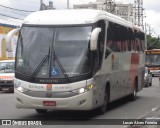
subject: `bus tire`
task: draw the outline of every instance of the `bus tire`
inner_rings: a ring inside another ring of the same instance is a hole
[[[151,82],[150,81],[149,86],[152,86],[152,79]]]
[[[145,87],[149,87],[149,83],[148,82],[145,86]]]
[[[109,88],[106,88],[105,91],[104,96],[104,100],[102,106],[101,105],[98,109],[98,114],[102,115],[106,112],[108,104],[109,98]]]
[[[36,109],[36,112],[39,113],[47,113],[47,110],[45,109]]]
[[[133,92],[130,96],[130,100],[132,101],[135,101],[137,97],[137,92],[138,80],[136,78],[135,83]]]

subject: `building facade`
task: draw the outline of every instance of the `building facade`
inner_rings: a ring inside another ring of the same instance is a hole
[[[75,5],[73,5],[73,8],[76,9],[92,9],[103,10],[111,13],[121,17],[126,20],[132,22],[133,22],[133,4],[117,4],[111,0],[97,0],[96,2],[92,2],[87,4]]]
[[[134,22],[133,19],[133,4],[116,4],[114,14],[119,16],[126,20],[131,21],[129,22]]]

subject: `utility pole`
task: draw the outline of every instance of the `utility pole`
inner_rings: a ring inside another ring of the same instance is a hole
[[[151,35],[151,26],[149,24],[145,23],[145,29],[144,29],[147,35],[148,32],[148,35],[152,36]],[[147,28],[148,26],[148,30]]]
[[[136,21],[134,21],[136,25],[141,26],[144,30],[143,19],[144,17],[143,12],[144,8],[143,7],[143,0],[134,0],[134,20]]]
[[[43,2],[43,0],[40,0],[40,9],[38,10],[46,10],[46,6]]]
[[[145,22],[145,29],[144,27],[145,33],[145,40],[146,40],[145,44],[146,50],[148,45],[146,44],[148,43],[147,36],[147,24]]]
[[[40,10],[51,10],[55,9],[53,6],[53,2],[51,1],[49,1],[49,5],[44,4],[43,1],[44,0],[40,0]]]
[[[69,0],[67,0],[67,9],[69,9]]]

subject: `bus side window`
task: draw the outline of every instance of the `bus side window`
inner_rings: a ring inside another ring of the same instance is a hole
[[[114,28],[113,29],[114,24],[111,22],[109,22],[109,25],[107,29],[107,37],[106,46],[112,50],[113,51],[115,51],[116,48],[115,47],[116,44],[114,42],[114,35],[115,35],[113,30]],[[106,60],[107,56],[105,56],[105,58]],[[107,53],[105,53],[105,55],[107,55]],[[107,52],[107,48],[106,51]]]

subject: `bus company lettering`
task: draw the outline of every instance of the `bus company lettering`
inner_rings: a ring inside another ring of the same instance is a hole
[[[62,91],[68,90],[72,90],[72,87],[70,86],[56,86],[55,89],[58,90],[64,90]]]
[[[58,83],[59,81],[55,79],[53,80],[41,80],[38,82],[45,83]]]
[[[29,85],[29,88],[34,89],[44,89],[44,86],[40,85]]]

